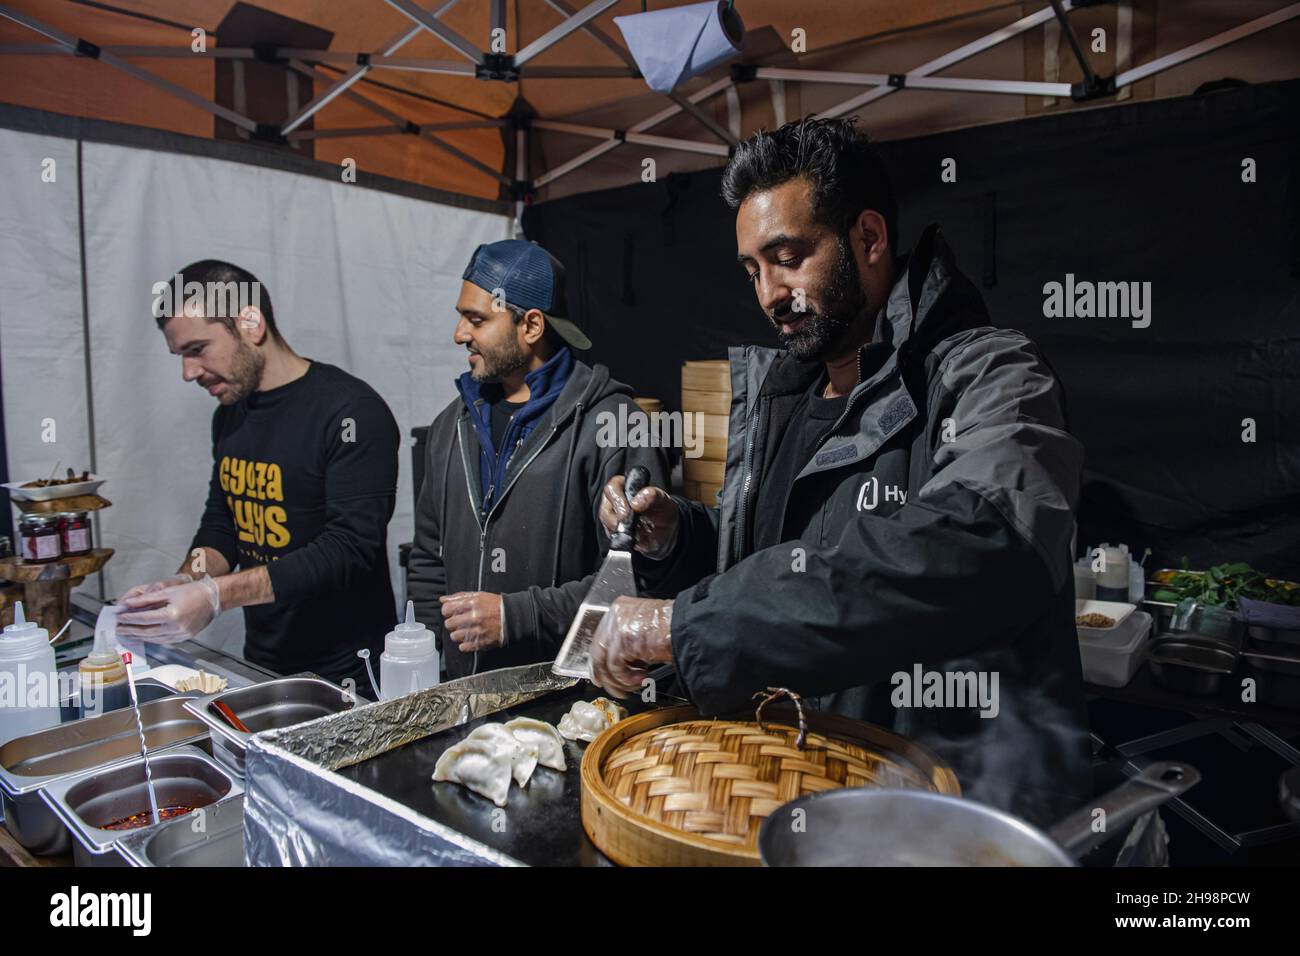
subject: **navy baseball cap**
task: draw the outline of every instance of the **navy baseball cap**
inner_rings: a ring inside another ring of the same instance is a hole
[[[545,315],[547,323],[570,345],[579,349],[589,349],[592,343],[581,330],[566,318],[565,273],[563,265],[536,243],[517,238],[479,245],[461,277],[493,295],[500,288],[507,303],[526,310],[537,309]]]

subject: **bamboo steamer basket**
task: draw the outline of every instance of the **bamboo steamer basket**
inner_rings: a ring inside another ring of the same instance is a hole
[[[870,724],[816,711],[805,716],[796,694],[770,688],[753,721],[703,718],[691,705],[660,709],[626,719],[603,732],[586,748],[581,765],[581,819],[586,834],[601,851],[620,865],[665,866],[760,866],[757,842],[760,826],[777,808],[805,794],[847,787],[903,787],[959,796],[960,788],[954,773],[933,754],[902,737]],[[799,711],[775,707],[770,715],[778,722],[762,721],[763,705],[782,694],[792,696]]]

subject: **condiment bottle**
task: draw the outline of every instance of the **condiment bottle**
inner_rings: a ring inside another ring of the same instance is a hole
[[[57,669],[54,650],[50,644],[49,633],[36,622],[25,620],[22,602],[16,602],[13,623],[4,628],[0,638],[0,743],[57,725],[60,721]]]
[[[1103,568],[1096,574],[1097,581],[1096,596],[1098,600],[1127,603],[1129,596],[1130,556],[1125,546],[1112,547],[1106,542],[1100,546],[1103,553]]]
[[[407,601],[405,622],[399,623],[385,638],[385,649],[380,658],[380,699],[388,700],[431,687],[439,683],[439,658],[433,633],[422,624],[415,621],[413,602]]]
[[[130,691],[126,669],[114,645],[114,632],[115,615],[101,615],[96,624],[93,648],[89,655],[80,662],[79,671],[82,717],[97,716],[130,705]]]

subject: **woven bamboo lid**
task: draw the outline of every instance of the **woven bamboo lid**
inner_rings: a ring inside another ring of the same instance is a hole
[[[828,714],[809,713],[807,731],[782,723],[702,718],[692,707],[680,707],[640,714],[609,729],[589,745],[582,763],[582,813],[584,828],[597,846],[615,861],[627,865],[756,865],[759,861],[757,838],[762,821],[783,804],[809,793],[845,787],[889,786],[959,794],[956,776],[932,755],[901,737],[863,723]],[[791,711],[773,709],[771,718],[793,722],[797,719]]]

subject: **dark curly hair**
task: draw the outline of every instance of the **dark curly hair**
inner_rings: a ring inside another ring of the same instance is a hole
[[[855,119],[814,119],[810,117],[784,125],[773,132],[760,130],[737,147],[722,176],[722,197],[734,211],[754,192],[769,190],[801,175],[812,183],[815,219],[845,235],[863,209],[875,209],[886,221],[891,252],[897,252],[897,203],[883,160],[865,132],[856,129]]]

